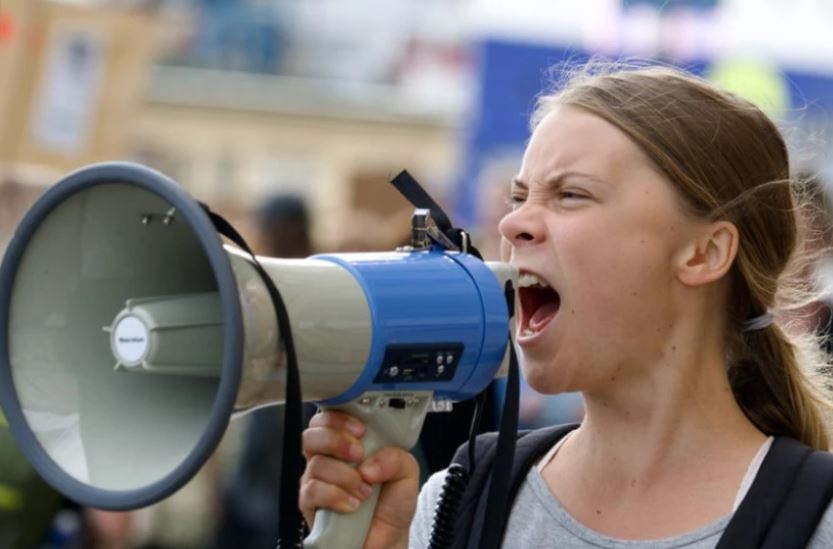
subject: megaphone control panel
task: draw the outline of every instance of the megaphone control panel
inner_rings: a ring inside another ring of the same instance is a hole
[[[419,382],[448,381],[453,379],[464,348],[462,343],[437,343],[413,345],[391,345],[387,347],[380,369],[373,381],[378,384]]]

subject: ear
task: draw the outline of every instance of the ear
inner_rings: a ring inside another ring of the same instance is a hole
[[[710,283],[720,279],[728,273],[736,257],[739,243],[739,234],[736,226],[728,221],[716,221],[703,226],[697,233],[694,239],[688,242],[678,254],[676,263],[677,271],[677,278],[684,284],[690,286],[698,286]]]

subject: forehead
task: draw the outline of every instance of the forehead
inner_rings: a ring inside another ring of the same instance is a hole
[[[641,170],[649,166],[649,162],[639,148],[627,135],[612,124],[595,115],[576,107],[559,106],[545,116],[535,129],[524,156],[521,178],[539,179],[547,177],[554,172],[573,169],[594,175],[610,181],[615,181],[625,173],[637,169]]]

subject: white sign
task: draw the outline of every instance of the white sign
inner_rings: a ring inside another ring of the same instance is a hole
[[[83,150],[87,145],[104,72],[105,54],[101,37],[83,29],[62,29],[53,35],[37,99],[34,104],[34,119],[33,132],[35,140],[43,147],[66,154],[72,154]]]

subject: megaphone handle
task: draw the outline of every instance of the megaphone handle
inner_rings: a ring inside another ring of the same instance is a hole
[[[400,392],[395,398],[408,402],[404,408],[393,407],[388,404],[389,396],[382,394],[366,394],[352,402],[344,405],[321,408],[338,410],[359,418],[366,424],[366,433],[362,439],[365,456],[369,456],[384,447],[396,446],[409,450],[417,441],[432,397],[431,393],[422,392],[403,399]],[[321,509],[316,511],[313,529],[303,544],[304,549],[361,549],[363,545],[374,514],[380,491],[380,485],[374,485],[372,495],[361,503],[358,509],[350,513],[339,513],[334,511]]]
[[[377,484],[372,486],[373,490],[371,495],[361,503],[356,511],[349,513],[339,513],[334,511],[321,509],[316,511],[313,528],[303,545],[304,549],[330,549],[334,548],[355,549],[360,549],[363,545],[373,517],[380,492],[381,486]],[[368,428],[368,433],[364,436],[365,455],[369,455],[382,447],[377,444],[372,447],[368,445],[367,437],[371,435]]]

